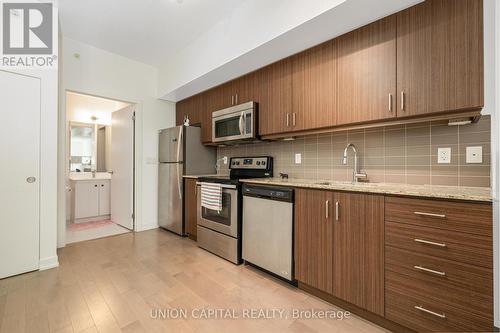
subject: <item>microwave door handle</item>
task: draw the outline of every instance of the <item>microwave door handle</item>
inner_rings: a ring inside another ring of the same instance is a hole
[[[247,132],[247,116],[246,112],[243,112],[243,125],[244,133],[246,136]]]
[[[243,134],[244,130],[243,131],[244,112],[242,112],[239,119],[239,128],[240,134]]]

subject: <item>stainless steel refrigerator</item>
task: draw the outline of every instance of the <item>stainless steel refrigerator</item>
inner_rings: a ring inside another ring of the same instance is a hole
[[[201,142],[201,128],[191,126],[187,127],[183,126],[178,126],[172,128],[161,130],[159,136],[159,169],[158,216],[159,226],[180,235],[185,235],[185,230],[183,220],[183,175],[191,175],[216,174],[216,148],[203,146]]]

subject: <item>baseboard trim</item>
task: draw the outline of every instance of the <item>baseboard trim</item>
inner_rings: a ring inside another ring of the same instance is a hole
[[[58,257],[57,255],[52,257],[41,259],[40,258],[39,265],[39,271],[42,271],[58,267],[59,266]]]

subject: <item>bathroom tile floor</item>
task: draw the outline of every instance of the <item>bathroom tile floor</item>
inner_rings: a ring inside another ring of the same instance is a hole
[[[89,222],[85,223],[73,224],[67,226],[66,235],[66,244],[69,244],[84,241],[96,239],[131,232],[131,231],[109,220],[105,220],[103,221]]]

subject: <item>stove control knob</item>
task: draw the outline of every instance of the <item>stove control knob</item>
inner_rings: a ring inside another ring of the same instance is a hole
[[[262,163],[259,161],[257,161],[256,164],[259,165]]]
[[[261,163],[264,167],[266,165],[266,161],[262,161]]]
[[[240,165],[240,162],[236,162],[236,165]]]

